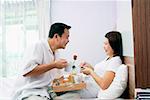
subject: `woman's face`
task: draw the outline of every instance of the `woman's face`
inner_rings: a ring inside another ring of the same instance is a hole
[[[104,43],[104,49],[106,53],[106,55],[109,55],[107,56],[112,57],[114,53],[114,51],[110,45],[108,40],[109,39],[105,38]]]

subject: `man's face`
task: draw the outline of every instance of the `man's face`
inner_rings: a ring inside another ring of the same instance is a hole
[[[65,49],[66,46],[69,41],[69,30],[68,29],[64,29],[64,33],[62,35],[59,40],[59,46],[57,47],[64,49]]]

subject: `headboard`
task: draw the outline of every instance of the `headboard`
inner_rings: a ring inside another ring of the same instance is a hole
[[[126,90],[125,93],[126,94],[128,99],[134,99],[135,89],[135,71],[134,58],[133,57],[125,56],[124,58],[124,62],[128,67],[128,85]]]

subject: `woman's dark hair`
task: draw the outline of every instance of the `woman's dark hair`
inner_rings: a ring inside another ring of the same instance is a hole
[[[120,57],[122,61],[122,63],[124,63],[123,56],[123,51],[122,38],[121,33],[117,31],[111,31],[109,32],[104,36],[108,39],[108,40],[111,47],[114,51],[114,56],[120,56]]]
[[[54,34],[57,34],[61,37],[64,32],[65,27],[66,29],[70,29],[72,27],[70,26],[69,26],[63,23],[55,23],[51,25],[49,33],[49,37],[48,35],[49,38],[53,38]]]

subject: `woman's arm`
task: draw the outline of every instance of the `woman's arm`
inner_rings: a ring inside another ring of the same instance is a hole
[[[115,73],[111,71],[109,71],[105,72],[104,76],[102,77],[99,76],[93,71],[92,70],[90,74],[97,83],[101,88],[102,89],[104,90],[108,88],[112,82],[115,76]]]
[[[104,90],[108,88],[112,82],[115,76],[115,73],[111,71],[109,71],[105,72],[104,76],[102,77],[98,76],[91,68],[85,67],[84,68],[82,71],[83,73],[87,75],[91,75],[92,77],[101,88],[102,89]]]

